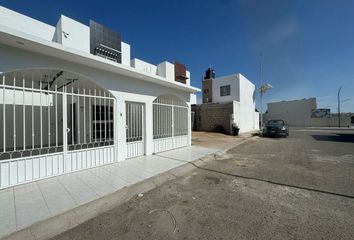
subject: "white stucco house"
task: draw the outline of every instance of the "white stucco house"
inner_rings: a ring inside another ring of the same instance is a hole
[[[222,109],[230,109],[230,116],[225,116],[229,118],[229,121],[222,121],[221,125],[227,130],[232,128],[232,126],[237,126],[240,130],[241,133],[250,131],[259,130],[259,114],[255,109],[255,85],[240,73],[219,77],[215,77],[215,73],[213,69],[209,68],[206,73],[202,81],[202,97],[203,101],[202,108],[213,108],[214,113],[217,108]],[[206,117],[206,121],[214,124],[213,120],[220,121],[220,117]],[[215,113],[218,114],[224,114],[229,112],[224,110],[222,113]]]
[[[190,105],[198,89],[190,86],[190,74],[182,64],[164,61],[157,66],[135,58],[131,60],[130,45],[121,40],[120,34],[92,21],[88,25],[80,23],[66,16],[61,15],[55,27],[0,6],[0,166],[0,189],[40,179],[124,160],[128,158],[151,154],[172,149],[191,145],[191,116]]]

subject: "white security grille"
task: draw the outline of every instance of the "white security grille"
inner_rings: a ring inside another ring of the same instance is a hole
[[[172,106],[157,103],[153,103],[153,110],[154,126],[153,131],[154,129],[153,135],[154,139],[166,138],[174,136],[173,135],[173,123],[172,116],[173,110]]]
[[[81,87],[77,85],[75,91],[75,82],[67,94],[67,108],[68,116],[67,120],[68,134],[68,150],[76,150],[94,147],[105,146],[114,144],[113,135],[113,110],[114,98],[107,96],[107,92],[103,90],[79,88]]]
[[[186,103],[175,96],[165,95],[159,97],[154,101],[153,106],[153,125],[154,151],[157,152],[165,151],[171,149],[188,145],[189,141],[188,130],[188,113],[189,109]]]
[[[0,120],[2,128],[0,131],[1,138],[0,143],[0,160],[60,152],[63,152],[63,124],[60,122],[63,118],[63,88],[59,88],[57,83],[50,85],[50,79],[56,78],[58,75],[50,76],[37,71],[30,74],[29,76],[27,72],[20,72],[1,75],[2,81],[0,88],[1,101]]]
[[[174,136],[178,136],[187,135],[188,133],[188,108],[185,107],[175,106],[173,108],[173,115],[174,121],[173,126],[174,132]]]
[[[33,69],[1,74],[0,99],[0,188],[18,184],[99,165],[114,161],[114,149],[113,108],[115,100],[111,94],[93,82],[81,76],[59,70],[37,69]]]

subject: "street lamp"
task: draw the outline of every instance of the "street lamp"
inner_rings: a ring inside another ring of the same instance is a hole
[[[351,99],[352,98],[348,98],[344,100],[339,101],[341,102],[339,103],[344,103],[350,101]]]
[[[265,94],[267,90],[272,89],[273,87],[272,85],[268,84],[263,84],[263,70],[262,59],[263,55],[261,52],[259,55],[259,62],[260,80],[260,88],[258,89],[260,93],[260,112],[261,120],[260,118],[261,125],[260,127],[262,131],[263,125],[263,94]]]
[[[259,89],[258,89],[260,93],[260,106],[261,110],[260,108],[261,114],[261,131],[263,127],[263,94],[265,94],[267,90],[271,89],[274,87],[270,84],[264,84],[262,85],[261,85]]]

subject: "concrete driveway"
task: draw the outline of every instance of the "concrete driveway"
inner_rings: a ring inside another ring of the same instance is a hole
[[[196,169],[180,178],[168,182],[159,187],[77,227],[53,239],[354,239],[354,130],[304,129],[291,129],[290,138],[255,138],[231,150],[225,155],[219,155],[213,160],[197,165]]]

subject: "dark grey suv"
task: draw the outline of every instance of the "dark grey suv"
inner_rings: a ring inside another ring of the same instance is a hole
[[[275,119],[273,120],[269,120],[264,127],[262,133],[263,136],[281,136],[285,137],[289,136],[289,128],[287,124],[283,120],[279,119]]]

